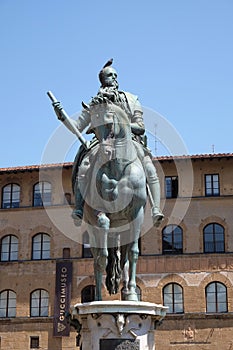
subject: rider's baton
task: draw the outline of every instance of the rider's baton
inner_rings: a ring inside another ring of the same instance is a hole
[[[58,112],[60,112],[60,116],[59,118],[66,127],[76,135],[85,148],[88,149],[88,143],[83,136],[76,126],[71,122],[74,120],[70,119],[70,118],[63,108]],[[48,90],[47,94],[53,103],[58,102],[58,101],[50,90],[49,92]]]

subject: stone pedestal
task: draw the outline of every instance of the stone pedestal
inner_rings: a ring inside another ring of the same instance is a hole
[[[156,324],[162,320],[165,316],[167,308],[161,305],[145,302],[115,301],[98,301],[89,303],[77,304],[73,307],[71,316],[74,322],[76,319],[81,325],[81,336],[82,350],[155,350],[154,331],[155,333]]]

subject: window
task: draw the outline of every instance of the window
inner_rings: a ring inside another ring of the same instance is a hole
[[[71,194],[69,193],[65,193],[64,196],[64,204],[67,204],[65,205],[69,204],[70,206],[71,202]]]
[[[209,175],[205,175],[205,195],[208,196],[218,196],[220,195],[219,182],[219,175],[217,174],[211,174]]]
[[[1,261],[16,261],[18,258],[18,239],[16,236],[12,235],[8,235],[8,236],[3,237],[1,241]]]
[[[20,203],[20,186],[16,184],[9,184],[3,188],[2,197],[2,207],[3,209],[12,208],[18,208]]]
[[[206,311],[209,313],[216,313],[227,312],[227,289],[225,285],[219,282],[211,282],[206,288]]]
[[[63,248],[63,259],[69,259],[70,257],[70,248]]]
[[[5,290],[0,293],[0,317],[7,318],[15,317],[16,315],[16,293],[10,290]]]
[[[207,253],[223,253],[225,250],[224,229],[221,225],[220,225],[216,223],[211,223],[213,224],[208,224],[204,229],[204,252]]]
[[[50,237],[48,234],[42,233],[40,233],[33,237],[32,244],[32,259],[34,260],[38,260],[49,259],[50,257]]]
[[[178,177],[176,176],[166,176],[165,179],[165,194],[166,198],[177,198],[178,194]]]
[[[34,192],[33,206],[37,207],[40,206],[47,206],[51,205],[51,184],[48,182],[40,182],[34,185]]]
[[[93,285],[90,285],[86,286],[86,287],[82,289],[81,294],[81,301],[82,303],[86,302],[90,302],[95,300],[95,286]]]
[[[162,234],[162,246],[163,254],[182,254],[183,252],[183,234],[182,230],[179,226],[173,225],[168,225],[163,229]]]
[[[38,349],[39,347],[39,337],[37,336],[31,336],[30,339],[30,349]]]
[[[89,240],[89,235],[87,231],[86,230],[83,234],[83,254],[82,252],[83,258],[92,258],[92,254],[90,245]]]
[[[48,316],[49,300],[49,296],[47,291],[42,289],[38,289],[31,293],[31,297],[30,316],[33,317],[46,317]]]
[[[184,312],[183,303],[183,288],[179,285],[175,283],[170,283],[163,288],[163,298],[164,306],[169,307],[167,313],[182,313]]]

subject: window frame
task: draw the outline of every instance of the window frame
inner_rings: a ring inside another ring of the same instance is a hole
[[[205,174],[205,196],[208,197],[216,197],[220,196],[220,177],[218,173],[215,173],[211,174]],[[214,181],[214,176],[217,176],[218,180],[216,181]],[[210,177],[210,181],[207,181],[207,178]],[[217,183],[217,188],[215,188],[215,183]],[[213,193],[215,192],[216,189],[217,191],[217,193]],[[209,184],[210,184],[210,186],[206,186]],[[209,191],[210,193],[207,192]]]
[[[204,253],[208,254],[215,253],[225,253],[225,229],[221,224],[214,222],[215,223],[210,223],[206,225],[203,229],[203,249]],[[213,250],[209,251],[206,248],[207,243],[211,244],[211,242],[213,246]],[[223,240],[222,241],[218,241],[216,240],[216,236],[221,234],[223,236]],[[211,233],[213,237],[213,241],[210,241],[212,242],[206,240],[207,235],[209,235],[210,237]],[[217,244],[219,244],[219,243],[223,244],[223,250],[217,249]],[[216,229],[217,226],[222,229],[222,233],[218,233]],[[206,232],[207,228],[211,227],[209,226],[213,226],[213,229],[210,231],[212,232]]]
[[[30,349],[39,349],[40,347],[39,342],[40,344],[40,341],[39,336],[30,336]],[[36,344],[33,344],[34,340]]]
[[[166,255],[170,255],[183,254],[183,229],[178,225],[172,224],[168,224],[170,225],[165,226],[162,231],[162,254]],[[172,237],[171,244],[171,249],[166,249],[165,246],[165,238],[164,240],[165,234]],[[180,231],[181,240],[176,242],[175,238],[178,236],[178,231],[176,235],[175,234],[175,230],[177,229],[181,230]],[[181,247],[179,248],[175,248],[175,244],[179,244],[177,243],[181,242]],[[168,230],[171,226],[171,232],[165,232],[167,228]]]
[[[7,290],[2,290],[0,293],[0,318],[15,318],[16,316],[16,294],[13,290],[9,289],[5,289]],[[1,307],[1,304],[2,300],[6,300],[6,306],[5,308]],[[2,299],[2,297],[3,293],[7,293],[5,299]],[[9,305],[12,303],[10,303],[11,299],[13,302],[13,306]],[[5,315],[1,315],[2,312],[1,312],[3,309],[3,314],[5,310]],[[13,314],[10,314],[10,310],[11,312],[13,309]],[[10,295],[10,294],[12,294],[11,298]]]
[[[1,208],[4,209],[10,209],[19,208],[20,206],[20,201],[21,189],[19,184],[15,183],[9,183],[2,188],[2,199]],[[9,200],[8,202],[6,198],[4,198],[8,192],[9,194]],[[9,191],[5,193],[5,190],[9,187],[10,187],[10,191]],[[14,198],[13,198],[16,193],[17,197],[14,201]],[[14,187],[18,188],[14,190]],[[13,206],[13,203],[17,203],[15,204]]]
[[[48,181],[41,181],[34,184],[33,189],[33,207],[40,207],[51,206],[52,204],[52,186],[50,182]],[[50,186],[49,191],[46,192],[45,186],[48,185]],[[49,200],[45,199],[46,196],[49,196]],[[39,187],[41,186],[42,188]],[[38,186],[38,190],[37,188]]]
[[[32,247],[31,260],[47,260],[51,258],[50,254],[51,252],[51,238],[49,234],[43,232],[39,232],[32,237]],[[44,245],[48,243],[49,241],[49,249],[46,249],[45,250]],[[38,242],[35,241],[35,238],[41,236],[41,240]],[[40,249],[35,249],[35,245],[40,245]],[[49,252],[48,256],[42,256],[47,252]],[[39,253],[39,257],[34,256],[36,255],[34,254]],[[47,241],[45,241],[45,237],[50,239]]]
[[[213,281],[208,284],[205,289],[206,308],[206,313],[227,313],[228,311],[228,296],[227,287],[224,283],[217,281]],[[210,298],[210,291],[208,294],[208,287],[209,289],[211,285],[214,285],[214,292],[211,292],[212,295],[213,293],[214,298],[214,310],[210,310],[210,305],[213,304],[213,302],[208,301],[208,298]],[[220,291],[218,294],[218,285],[220,285],[224,287],[225,289],[225,298],[224,302],[219,303]],[[221,304],[224,304],[225,308],[225,310],[223,311],[219,311],[219,308]]]
[[[165,176],[165,198],[167,199],[176,198],[178,197],[179,189],[179,185],[178,176],[176,175],[174,176]],[[170,180],[170,184],[168,184],[168,180]],[[170,186],[170,189],[167,188]]]
[[[43,289],[37,289],[33,291],[32,291],[30,295],[30,317],[34,318],[35,317],[48,317],[49,315],[49,294],[47,290]],[[33,298],[33,294],[38,293],[39,291],[39,298]],[[48,301],[46,305],[42,305],[44,300]],[[38,302],[38,305],[34,306],[33,305],[33,299],[35,304],[36,303]],[[37,314],[33,314],[33,310],[39,312],[34,312]],[[46,314],[43,314],[44,310],[43,312],[44,309],[46,312]],[[43,291],[46,296],[43,296]]]
[[[18,237],[12,234],[10,234],[3,237],[2,238],[0,244],[0,260],[1,262],[18,261],[18,251],[19,253],[18,246],[19,246],[18,241],[19,241]],[[9,241],[6,245],[3,241],[8,238],[9,238]],[[3,246],[7,246],[8,250],[4,251],[3,250]],[[3,254],[7,254],[7,259],[3,259]],[[16,258],[12,258],[13,253],[14,254],[16,254]],[[14,237],[17,241],[16,242],[12,242],[12,241]],[[12,249],[15,245],[17,249],[15,250]]]
[[[184,314],[184,293],[183,288],[180,284],[173,282],[166,284],[163,288],[163,302],[164,306],[168,306],[169,308],[167,311],[167,314]],[[170,304],[166,302],[165,294],[166,295],[171,295],[172,301],[171,305],[172,309],[170,312],[170,305]],[[172,288],[172,293],[165,293],[165,289],[171,286]],[[177,302],[177,300],[175,300],[175,296],[177,295],[181,295],[181,302]],[[180,304],[182,311],[176,311],[176,306]],[[177,287],[179,288],[181,292],[179,293],[175,293],[175,290],[174,292],[175,287]]]
[[[62,255],[63,259],[70,259],[70,248],[68,247],[64,247],[63,250],[63,254]]]

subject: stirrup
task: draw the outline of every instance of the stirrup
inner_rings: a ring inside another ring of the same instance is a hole
[[[80,225],[81,227],[83,216],[83,212],[80,210],[75,210],[77,209],[73,210],[72,215],[71,215],[74,221],[75,225],[79,227]]]

